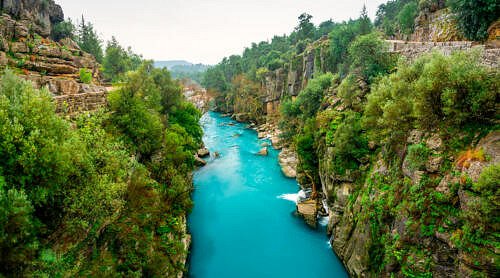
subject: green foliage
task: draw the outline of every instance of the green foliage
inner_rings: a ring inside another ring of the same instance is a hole
[[[121,81],[125,79],[125,74],[130,71],[138,69],[142,63],[142,57],[136,54],[134,54],[130,48],[126,50],[119,44],[115,37],[112,37],[111,41],[109,41],[106,47],[105,54],[103,62],[103,73],[105,78],[113,82]]]
[[[402,9],[397,16],[397,21],[399,26],[402,33],[406,35],[411,35],[412,32],[413,34],[415,24],[415,20],[418,14],[418,6],[416,2],[411,2],[404,5]]]
[[[92,82],[92,78],[93,79],[91,71],[85,68],[81,68],[79,72],[79,77],[81,82],[87,84],[93,83]]]
[[[102,42],[97,33],[94,29],[93,24],[89,22],[86,22],[82,16],[82,20],[78,26],[76,33],[77,33],[76,41],[82,50],[93,55],[98,62],[101,63],[103,62],[103,57]]]
[[[362,103],[361,98],[363,96],[363,92],[359,86],[358,81],[355,75],[351,74],[344,78],[341,83],[337,89],[337,95],[342,99],[344,104],[348,107],[359,111]]]
[[[460,29],[468,39],[472,40],[481,41],[486,39],[488,34],[487,31],[491,24],[500,17],[500,2],[496,0],[449,0],[448,4],[451,8],[452,12],[455,13]]]
[[[377,33],[371,33],[371,34],[360,36],[355,39],[349,47],[348,51],[351,61],[352,61],[351,68],[360,72],[362,77],[367,81],[371,82],[378,76],[389,73],[395,63],[391,55],[388,53],[386,44]]]
[[[412,145],[408,146],[408,153],[406,159],[406,160],[408,164],[408,168],[412,171],[423,170],[425,169],[425,165],[428,160],[428,158],[430,154],[430,150],[423,144],[414,144],[416,145]]]
[[[338,126],[335,131],[332,142],[334,147],[333,150],[335,163],[334,164],[334,172],[343,174],[346,169],[356,169],[363,159],[365,159],[367,154],[369,153],[368,148],[368,140],[361,127],[361,115],[351,111],[345,113],[343,121]]]
[[[460,52],[447,56],[436,53],[419,58],[412,64],[400,63],[397,72],[383,78],[372,87],[372,92],[369,94],[364,116],[364,126],[370,127],[370,133],[374,139],[389,142],[401,141],[409,130],[414,127],[427,128],[438,125],[441,123],[449,128],[459,128],[468,123],[490,123],[494,120],[496,113],[495,103],[498,99],[498,72],[489,70],[478,62],[478,53],[470,52]]]
[[[307,178],[304,182],[307,183],[313,183],[318,184],[319,181],[318,174],[319,161],[316,152],[317,147],[314,132],[315,134],[315,125],[313,120],[309,120],[306,124],[301,134],[296,135],[296,144],[297,154],[300,161],[298,168],[299,171],[305,173]]]
[[[197,124],[201,114],[192,105],[185,102],[178,84],[172,81],[167,70],[153,69],[152,63],[146,63],[139,71],[130,74],[121,89],[110,96],[111,111],[101,111],[76,117],[70,122],[56,115],[52,98],[48,91],[34,89],[31,83],[20,79],[7,70],[0,81],[0,224],[0,274],[8,276],[50,277],[71,276],[123,276],[136,275],[167,276],[183,270],[172,261],[184,252],[181,240],[183,229],[180,221],[192,205],[190,198],[192,187],[190,175],[193,168],[193,155],[201,143],[201,129]]]
[[[469,209],[465,211],[462,216],[465,220],[462,228],[463,232],[461,245],[467,250],[470,250],[471,245],[485,246],[489,248],[494,246],[498,247],[498,242],[499,238],[498,231],[498,226],[494,223],[498,223],[499,220],[500,197],[498,185],[500,178],[500,164],[496,163],[484,168],[477,182],[473,184],[472,188],[475,193],[468,204]]]
[[[76,28],[70,19],[66,20],[68,21],[63,21],[53,25],[52,28],[51,34],[51,38],[55,41],[59,41],[65,38],[67,38],[74,39],[75,37]]]
[[[316,29],[314,25],[311,21],[313,17],[307,13],[303,13],[298,17],[299,23],[295,30],[294,42],[296,43],[300,41],[302,41],[309,38],[314,38],[315,33],[314,35]]]
[[[296,100],[297,104],[305,118],[309,118],[314,116],[320,107],[323,98],[327,89],[331,86],[334,77],[332,73],[327,73],[310,80],[307,86],[304,90],[300,92]]]
[[[69,130],[69,125],[54,113],[55,109],[49,92],[45,90],[40,91],[33,89],[31,83],[19,80],[12,72],[8,71],[1,77],[0,88],[0,158],[0,168],[7,184],[24,190],[34,205],[46,204],[49,200],[53,200],[65,186],[69,185],[70,176],[79,175],[75,165],[79,164],[78,158],[71,155],[77,149],[74,145],[77,141]]]
[[[34,209],[27,195],[22,192],[15,189],[11,189],[7,190],[0,187],[0,252],[2,255],[0,258],[0,273],[13,273],[17,270],[27,266],[34,257],[39,246],[37,239],[37,224],[35,220],[32,216]]]
[[[365,27],[369,25],[367,25],[366,21],[363,17],[357,20],[352,20],[338,24],[334,27],[330,34],[330,49],[332,61],[331,62],[333,66],[332,72],[337,72],[344,76],[347,74],[349,67],[348,49],[351,44],[356,38],[357,36],[362,35],[368,34],[372,28],[370,22],[369,28]]]
[[[375,26],[379,28],[388,36],[395,36],[399,34],[410,35],[413,31],[415,19],[418,14],[418,0],[392,0],[380,5],[377,11],[375,23]]]

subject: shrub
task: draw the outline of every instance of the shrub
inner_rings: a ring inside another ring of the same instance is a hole
[[[326,73],[315,78],[309,81],[306,88],[300,92],[296,100],[297,104],[300,108],[301,111],[304,118],[309,118],[313,117],[320,107],[322,101],[326,90],[331,86],[334,76],[330,73]]]
[[[79,77],[81,82],[86,84],[90,84],[91,83],[93,78],[92,76],[92,72],[89,70],[85,68],[81,68],[79,72]]]
[[[0,180],[0,252],[3,256],[0,256],[0,273],[19,273],[18,271],[23,269],[23,267],[28,266],[30,261],[35,257],[38,248],[37,235],[37,226],[36,222],[33,218],[34,209],[26,194],[15,189],[6,190],[2,188]]]
[[[341,83],[337,89],[337,95],[343,100],[343,104],[350,108],[353,108],[358,111],[361,109],[361,105],[362,101],[361,99],[363,92],[362,92],[357,79],[355,75],[351,74],[344,78]]]
[[[351,68],[354,70],[358,70],[366,81],[371,82],[379,75],[386,74],[391,70],[395,62],[392,57],[388,52],[388,48],[386,44],[377,33],[373,33],[365,35],[356,38],[349,47],[348,51],[351,62]]]
[[[448,128],[459,128],[469,123],[484,124],[492,124],[497,114],[495,105],[498,101],[499,94],[500,80],[498,71],[492,71],[479,63],[479,57],[477,52],[457,52],[450,56],[434,53],[420,58],[411,64],[400,62],[397,72],[381,79],[373,86],[366,105],[363,122],[373,139],[381,141],[398,143],[402,141],[410,129],[417,127],[425,129],[442,125]]]
[[[74,134],[70,131],[69,124],[55,114],[55,108],[50,94],[46,89],[35,90],[30,82],[24,81],[17,77],[10,71],[6,71],[0,81],[0,158],[0,167],[7,183],[23,189],[35,206],[44,204],[50,200],[56,205],[54,198],[68,186],[70,177],[79,175],[76,166],[80,163],[78,154],[80,144]]]
[[[334,170],[338,173],[344,173],[346,169],[355,169],[369,152],[368,147],[368,141],[366,136],[361,127],[361,114],[349,111],[344,114],[344,119],[338,126],[333,137],[334,152],[335,160]]]
[[[75,27],[71,21],[72,20],[67,20],[69,21],[63,21],[56,24],[52,26],[51,36],[54,41],[59,41],[66,38],[73,39],[75,36]]]
[[[425,165],[428,160],[428,159],[430,152],[428,148],[425,145],[421,144],[416,144],[414,145],[410,145],[408,148],[408,152],[406,157],[406,161],[408,164],[409,169],[412,171],[420,170],[424,170],[425,169]]]

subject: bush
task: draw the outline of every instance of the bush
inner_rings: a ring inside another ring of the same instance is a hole
[[[457,52],[450,56],[434,53],[420,58],[411,64],[401,62],[396,73],[383,78],[374,85],[371,92],[368,96],[363,121],[364,125],[375,140],[395,143],[403,141],[409,130],[416,127],[426,129],[442,125],[448,129],[459,128],[470,123],[487,125],[492,123],[497,115],[497,111],[495,106],[498,102],[500,82],[498,71],[492,71],[479,63],[479,52]]]
[[[300,109],[304,118],[310,118],[314,116],[320,107],[322,101],[326,90],[331,86],[334,77],[332,73],[327,73],[310,80],[305,89],[298,94],[296,101]]]
[[[359,71],[361,75],[366,81],[371,83],[377,76],[389,73],[389,72],[394,66],[395,62],[392,56],[388,52],[388,48],[385,42],[381,39],[379,34],[375,33],[361,36],[356,38],[350,46],[348,51],[351,62],[351,67],[353,71]]]
[[[358,111],[361,109],[362,102],[361,97],[363,96],[363,92],[362,92],[357,79],[355,75],[351,74],[344,78],[341,83],[337,89],[337,95],[341,98],[343,102],[347,107],[352,108]]]
[[[14,189],[7,190],[3,189],[0,180],[0,252],[3,256],[0,256],[0,273],[15,273],[20,270],[29,265],[29,263],[35,256],[38,248],[37,235],[37,224],[33,217],[34,209],[26,194],[21,191]]]
[[[81,68],[79,72],[79,77],[81,82],[86,84],[90,84],[91,83],[93,78],[92,76],[92,72],[89,70],[85,68]]]
[[[59,41],[65,38],[67,38],[74,39],[75,35],[75,27],[71,21],[72,20],[67,20],[69,21],[63,21],[56,24],[52,26],[51,36],[54,41]]]
[[[361,127],[361,114],[349,111],[345,113],[343,121],[338,126],[333,137],[333,141],[335,161],[333,166],[336,173],[343,174],[346,169],[355,169],[366,156],[369,152],[368,147],[368,141],[366,136]]]
[[[0,169],[7,183],[23,189],[34,205],[46,204],[50,199],[53,206],[60,205],[54,200],[57,196],[59,201],[61,191],[68,187],[70,178],[79,176],[79,172],[75,167],[80,164],[78,153],[80,145],[77,138],[70,130],[69,124],[55,114],[55,108],[50,94],[46,89],[35,90],[30,82],[22,80],[14,75],[11,71],[7,71],[0,81],[0,158]]]
[[[413,145],[408,146],[408,152],[406,158],[407,164],[408,162],[408,167],[411,171],[424,170],[430,154],[430,151],[425,145],[421,144],[417,144]]]

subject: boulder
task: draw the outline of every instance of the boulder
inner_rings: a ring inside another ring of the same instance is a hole
[[[195,165],[199,167],[202,167],[206,165],[207,163],[206,161],[196,155],[194,157],[195,161]]]
[[[435,172],[439,171],[440,168],[443,161],[443,157],[442,156],[438,156],[434,157],[431,156],[427,162],[426,165],[426,170],[431,173],[435,173]]]
[[[407,143],[413,144],[417,144],[421,142],[423,136],[423,132],[418,130],[412,130],[409,135],[407,139]]]
[[[29,49],[25,42],[12,42],[10,45],[10,51],[13,53],[29,53]]]
[[[317,202],[318,201],[309,199],[304,201],[297,204],[297,212],[300,216],[304,218],[305,222],[310,226],[314,228],[316,228],[317,224],[317,219],[318,209]]]
[[[1,51],[0,52],[0,67],[4,67],[8,64],[8,60],[5,52]]]
[[[202,148],[197,151],[197,155],[201,158],[206,157],[210,155],[210,151],[206,148]]]
[[[273,135],[271,138],[271,140],[272,144],[275,149],[280,149],[282,148],[281,141],[280,137],[277,135]]]
[[[296,178],[297,176],[297,168],[298,160],[296,155],[292,150],[288,149],[283,149],[280,153],[278,157],[278,160],[281,167],[281,169],[284,175],[289,178]]]
[[[257,155],[263,156],[267,156],[268,155],[268,151],[267,147],[262,148],[257,154]]]
[[[442,150],[443,144],[443,142],[439,135],[440,134],[434,133],[426,140],[426,144],[428,148],[434,151],[438,151]]]

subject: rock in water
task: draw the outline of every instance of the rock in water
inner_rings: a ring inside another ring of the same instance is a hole
[[[210,155],[210,151],[206,148],[201,148],[203,149],[199,149],[197,153],[198,157],[202,158],[205,157],[209,156]]]
[[[300,216],[304,218],[305,222],[310,226],[314,228],[316,228],[317,224],[317,218],[318,210],[317,203],[315,200],[309,199],[304,201],[297,204],[297,212]]]
[[[292,150],[288,149],[283,149],[279,155],[279,163],[281,167],[283,174],[287,177],[292,178],[296,178],[297,174],[297,170],[296,172],[298,160],[295,153]]]
[[[201,158],[197,155],[194,156],[195,161],[195,165],[201,167],[205,166],[207,163],[206,161]]]
[[[257,155],[263,156],[267,156],[268,155],[268,151],[267,147],[262,148],[257,154]]]

